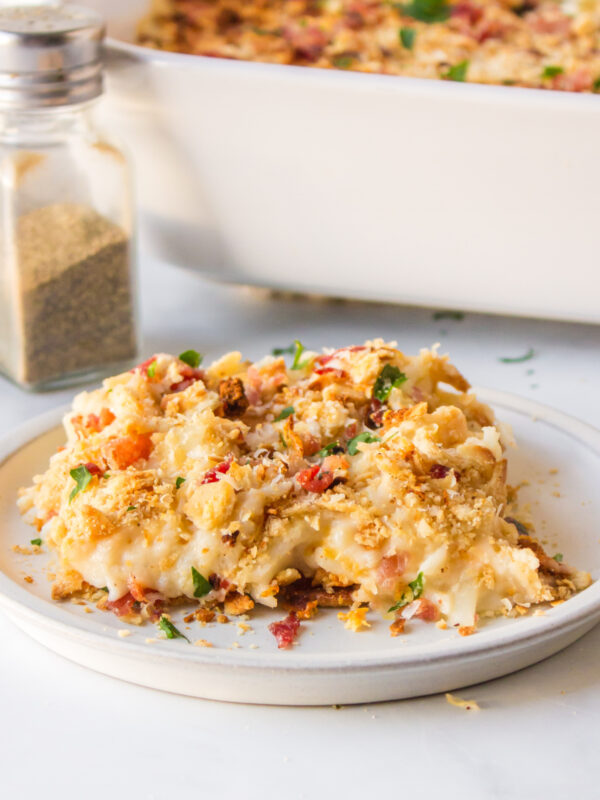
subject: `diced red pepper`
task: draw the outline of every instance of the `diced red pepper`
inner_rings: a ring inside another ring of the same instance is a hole
[[[149,358],[143,362],[139,364],[129,371],[132,372],[139,371],[147,376],[148,376],[148,369],[152,363],[156,360],[156,355],[154,355]]]
[[[321,493],[330,487],[335,478],[334,474],[330,471],[324,469],[318,465],[315,465],[299,472],[296,477],[301,487],[310,492]]]
[[[228,459],[215,467],[208,470],[204,475],[201,481],[201,484],[207,484],[216,482],[220,479],[218,475],[227,473],[230,468],[232,460],[230,456]]]

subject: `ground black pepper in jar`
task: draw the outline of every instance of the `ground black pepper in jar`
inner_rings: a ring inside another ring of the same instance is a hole
[[[27,6],[0,9],[0,113],[3,118],[0,135],[0,331],[0,369],[26,388],[43,389],[66,384],[121,367],[135,358],[137,347],[133,268],[135,251],[129,168],[123,153],[97,131],[92,115],[94,102],[102,90],[102,69],[99,52],[104,30],[101,19],[90,10],[69,6]]]

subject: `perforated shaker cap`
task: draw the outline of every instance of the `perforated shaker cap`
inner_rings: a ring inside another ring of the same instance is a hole
[[[73,5],[20,5],[0,8],[0,106],[21,109],[67,105],[89,101],[103,93],[101,47],[104,36],[104,23],[100,15],[91,10]]]

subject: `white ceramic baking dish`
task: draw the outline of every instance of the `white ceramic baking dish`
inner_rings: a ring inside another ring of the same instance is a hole
[[[159,52],[131,45],[135,19],[145,11],[148,0],[86,0],[107,16],[109,28],[109,94],[105,111],[115,132],[128,143],[135,158],[142,218],[142,243],[166,260],[196,268],[221,280],[351,297],[600,322],[599,244],[600,240],[600,97],[240,62]]]

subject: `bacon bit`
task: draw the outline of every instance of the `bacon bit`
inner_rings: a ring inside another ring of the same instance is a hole
[[[131,614],[133,610],[133,605],[136,601],[132,594],[129,591],[116,601],[108,601],[106,604],[106,609],[113,612],[116,616],[121,617],[126,616]]]
[[[415,385],[412,388],[410,392],[411,399],[418,403],[418,402],[422,402],[425,400],[425,396],[423,392],[419,387]]]
[[[219,480],[219,475],[227,473],[229,471],[232,461],[232,457],[230,454],[227,459],[217,466],[207,471],[201,480],[200,484],[208,484],[216,482]]]
[[[272,623],[268,626],[269,631],[273,634],[277,641],[278,649],[284,649],[290,647],[296,638],[300,626],[300,622],[293,611],[287,617],[280,621]]]
[[[91,475],[99,476],[103,474],[104,470],[93,462],[88,462],[83,465]]]
[[[186,389],[198,380],[205,378],[205,373],[202,369],[190,367],[188,364],[182,364],[178,369],[181,376],[181,380],[172,384],[171,385],[169,391],[172,393],[177,393]]]
[[[552,88],[556,90],[576,92],[591,91],[594,82],[593,77],[589,70],[583,67],[570,74],[559,74],[554,77],[552,83]]]
[[[321,447],[321,443],[318,438],[310,434],[305,434],[307,435],[301,436],[302,441],[303,453],[305,457],[309,457],[313,455],[318,452]]]
[[[237,530],[230,533],[223,534],[221,537],[222,542],[227,544],[232,547],[236,544],[236,540],[240,532],[241,531]]]
[[[365,619],[368,612],[369,608],[365,606],[363,607],[355,608],[345,613],[340,611],[338,614],[338,618],[343,621],[346,628],[355,632],[359,631],[363,628],[367,628],[371,627],[369,622]]]
[[[344,17],[344,26],[352,30],[358,30],[364,26],[365,21],[362,15],[359,11],[352,10],[348,10]]]
[[[148,458],[152,450],[152,446],[151,434],[147,433],[133,433],[125,437],[120,437],[111,441],[108,446],[109,451],[118,469],[125,469],[140,460],[144,460]]]
[[[389,630],[392,637],[396,637],[400,635],[404,632],[406,621],[404,618],[400,617],[393,622],[390,626]]]
[[[462,636],[469,636],[475,633],[477,627],[473,626],[459,626],[458,631],[458,633]]]
[[[526,18],[528,25],[534,32],[542,34],[553,34],[561,36],[568,34],[570,30],[571,24],[570,18],[563,13],[558,6],[550,6],[546,4],[543,9],[538,10],[528,14]]]
[[[334,481],[335,477],[333,473],[322,469],[318,464],[299,472],[296,477],[301,487],[308,491],[316,493],[322,493],[328,489]]]
[[[386,411],[386,406],[381,401],[374,397],[370,401],[366,409],[365,424],[368,428],[375,429],[380,428],[383,423],[383,417]]]
[[[471,25],[475,25],[481,18],[483,14],[483,9],[468,2],[460,2],[451,7],[451,17],[462,17],[467,19]]]
[[[354,421],[345,428],[343,436],[344,440],[348,441],[356,436],[358,431],[358,425],[357,421]]]
[[[450,472],[450,468],[442,464],[436,463],[431,468],[429,472],[430,477],[434,479],[442,479],[446,477]]]
[[[262,377],[259,371],[252,364],[247,371],[246,376],[248,384],[245,388],[245,392],[251,406],[257,405],[261,402],[263,383]]]
[[[361,346],[353,346],[336,349],[335,351],[329,354],[320,355],[316,357],[314,363],[323,366],[333,359],[339,357],[341,353],[352,352],[356,352],[368,349],[365,345]]]
[[[412,615],[414,617],[429,622],[434,622],[438,620],[440,616],[440,611],[437,605],[426,598],[421,598],[410,604],[416,607]],[[460,634],[464,636],[468,634]],[[475,628],[473,628],[474,633]]]
[[[395,584],[405,571],[408,561],[408,554],[404,552],[382,558],[377,570],[378,582],[383,586]]]
[[[456,707],[462,708],[466,710],[480,710],[478,703],[473,700],[465,700],[457,696],[455,696],[447,692],[445,696],[448,703]]]
[[[320,367],[313,370],[314,374],[321,376],[326,375],[331,375],[331,377],[336,377],[340,379],[344,379],[348,377],[348,373],[342,369],[338,369],[329,367]]]
[[[314,25],[302,28],[289,26],[283,31],[283,36],[291,45],[298,56],[312,62],[317,60],[321,55],[328,42],[328,38],[322,30]]]
[[[298,614],[314,602],[320,607],[330,607],[334,608],[349,607],[353,604],[353,593],[356,589],[357,585],[333,587],[328,591],[321,586],[312,586],[311,578],[303,578],[287,586],[279,588],[279,602],[284,609],[294,611]]]

